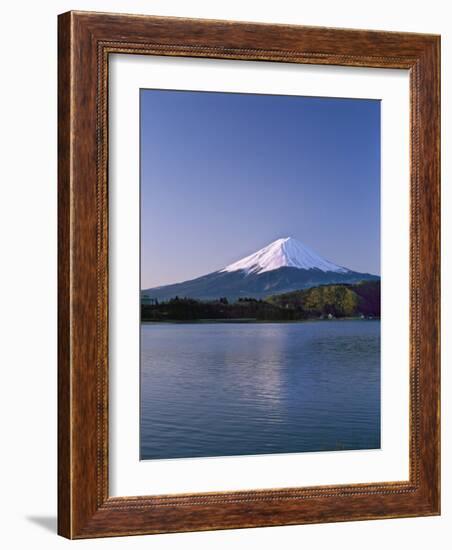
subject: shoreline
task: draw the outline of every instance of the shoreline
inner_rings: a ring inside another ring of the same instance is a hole
[[[252,318],[236,319],[209,319],[187,320],[140,320],[140,325],[167,324],[272,324],[295,324],[316,322],[348,321],[361,321],[365,322],[374,321],[380,321],[381,317],[366,318],[362,319],[361,317],[339,317],[341,318],[325,319],[320,319],[316,318],[296,320],[260,320]]]

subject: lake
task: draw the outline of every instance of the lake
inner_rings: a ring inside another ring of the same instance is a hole
[[[141,459],[153,459],[242,455],[380,448],[380,322],[375,320],[331,320],[293,323],[150,323],[141,325]]]

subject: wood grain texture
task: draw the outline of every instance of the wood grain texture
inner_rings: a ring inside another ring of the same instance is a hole
[[[71,509],[71,453],[70,449],[71,429],[70,390],[70,355],[71,351],[70,338],[70,303],[71,299],[69,270],[70,262],[70,182],[71,178],[70,169],[70,129],[71,95],[70,72],[70,32],[61,32],[62,27],[67,27],[71,15],[65,14],[59,19],[60,31],[58,37],[58,118],[59,122],[58,129],[58,527],[59,533],[71,533],[70,516],[66,511]]]
[[[59,484],[58,531],[65,537],[76,538],[247,527],[429,515],[440,513],[439,417],[439,319],[440,306],[439,255],[440,164],[439,153],[439,37],[430,35],[276,25],[78,12],[70,12],[59,16],[59,177],[59,385]],[[182,56],[410,69],[411,131],[410,322],[410,481],[357,485],[138,497],[108,497],[108,68],[108,58],[111,53]]]

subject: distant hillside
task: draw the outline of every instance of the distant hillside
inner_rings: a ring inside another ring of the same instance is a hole
[[[326,316],[330,314],[336,317],[367,316],[380,317],[380,281],[363,281],[356,284],[342,284],[324,285],[302,290],[272,296],[266,299],[271,304],[284,309],[301,310],[310,317]]]
[[[365,281],[356,284],[338,284],[328,285],[271,296],[264,300],[251,297],[241,298],[237,301],[230,303],[226,297],[211,301],[204,301],[188,298],[173,298],[167,301],[153,300],[152,304],[141,304],[141,321],[184,321],[207,320],[247,320],[270,321],[291,321],[332,316],[337,317],[380,317],[380,281]]]

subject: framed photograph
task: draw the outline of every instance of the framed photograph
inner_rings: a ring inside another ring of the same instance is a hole
[[[59,533],[67,539],[433,515],[440,514],[439,347],[440,279],[439,37],[431,35],[78,12],[59,15],[59,389]]]

